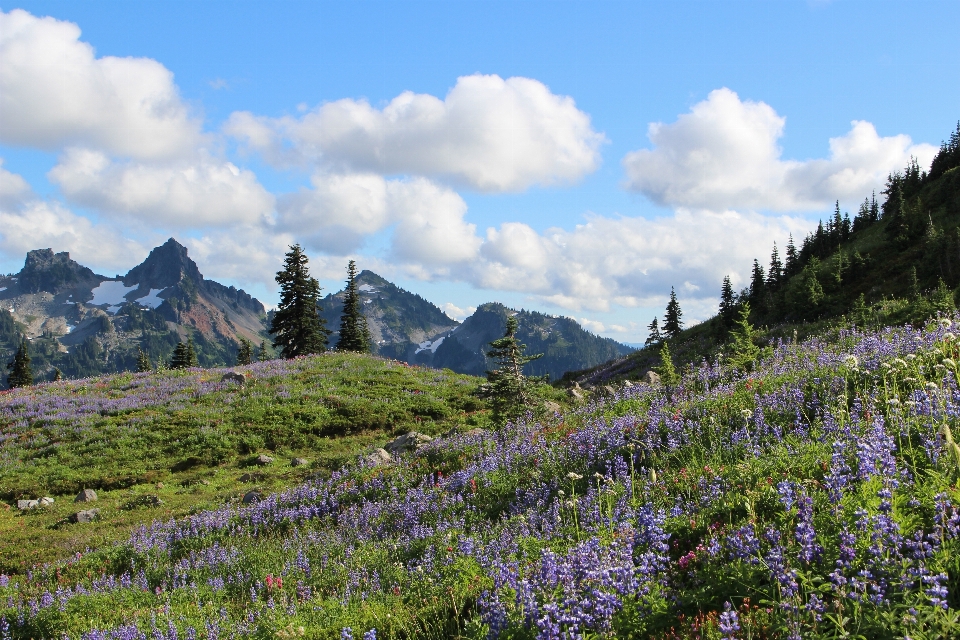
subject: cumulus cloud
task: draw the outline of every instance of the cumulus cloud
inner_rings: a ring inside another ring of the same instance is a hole
[[[171,72],[155,60],[143,58],[96,57],[93,47],[80,40],[80,29],[76,24],[47,17],[39,18],[19,9],[6,13],[0,12],[0,123],[0,143],[54,150],[69,145],[88,146],[139,159],[172,157],[193,150],[201,136],[199,120],[193,117],[180,97]]]
[[[433,96],[405,91],[380,110],[363,100],[344,99],[323,104],[300,118],[264,118],[245,111],[232,114],[223,130],[276,163],[314,162],[342,173],[369,172],[385,175],[401,174],[440,177],[480,191],[519,191],[532,186],[570,183],[595,170],[600,161],[599,148],[606,138],[592,129],[589,116],[577,108],[572,98],[553,94],[542,82],[517,76],[504,80],[496,75],[474,75],[461,77],[443,100]]]
[[[784,240],[791,234],[799,235],[806,231],[809,222],[787,216],[763,216],[755,213],[721,212],[680,209],[674,215],[656,219],[595,217],[571,230],[555,228],[541,234],[521,223],[508,223],[488,230],[480,252],[482,259],[471,263],[459,274],[479,287],[526,292],[564,308],[606,310],[613,304],[630,307],[661,306],[672,284],[691,298],[710,299],[725,274],[730,274],[735,284],[745,283],[752,258],[768,254],[775,239]]]
[[[132,218],[156,225],[174,225],[193,228],[251,223],[271,214],[274,207],[274,196],[265,190],[251,171],[240,169],[231,163],[214,158],[202,152],[189,159],[162,162],[114,161],[102,152],[88,149],[71,148],[64,153],[59,162],[48,174],[70,201],[115,215]]]
[[[4,160],[0,157],[0,207],[11,207],[21,203],[32,194],[32,190],[24,179],[20,175],[12,173],[3,168]]]
[[[475,234],[475,226],[464,221],[467,205],[457,193],[423,178],[388,180],[375,173],[342,175],[318,174],[312,178],[313,187],[281,198],[278,204],[278,227],[300,236],[308,247],[331,254],[344,255],[357,249],[368,236],[393,225],[391,252],[393,259],[405,263],[416,263],[426,269],[433,268],[445,269],[451,265],[471,259],[475,256],[481,241]]]
[[[470,306],[462,308],[450,302],[439,304],[439,308],[449,317],[461,322],[476,311],[476,307]]]
[[[106,269],[125,271],[142,260],[149,250],[140,242],[125,236],[114,226],[94,223],[86,218],[75,214],[58,204],[34,199],[13,210],[0,209],[0,252],[12,257],[23,257],[28,250],[51,247],[56,251],[69,251],[72,258],[83,264]]]
[[[678,207],[704,208],[716,211],[728,208],[791,211],[823,209],[836,200],[860,200],[873,189],[879,189],[890,172],[905,167],[911,155],[927,167],[938,149],[928,144],[913,144],[908,135],[881,137],[870,122],[854,121],[848,133],[829,140],[829,158],[800,161],[782,159],[778,140],[782,136],[786,120],[764,102],[742,101],[734,91],[724,88],[715,91],[672,124],[656,123],[649,125],[648,136],[654,148],[630,152],[623,160],[627,187],[646,195],[658,203]]]

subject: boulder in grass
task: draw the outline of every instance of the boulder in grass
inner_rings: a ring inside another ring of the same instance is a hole
[[[384,465],[390,465],[394,462],[392,457],[384,448],[378,448],[362,458],[363,462],[368,466],[374,467]]]
[[[575,382],[573,387],[568,390],[568,394],[574,399],[578,401],[582,401],[585,396],[584,390],[580,387],[579,383]]]
[[[46,496],[38,499],[38,506],[45,507],[51,505],[55,502],[54,498]]]
[[[250,491],[246,492],[240,501],[244,504],[254,504],[261,501],[263,498],[263,493],[259,490],[255,489]]]
[[[623,384],[625,386],[623,387],[629,388],[633,386],[633,383],[629,380],[625,380]]]
[[[305,458],[299,457],[295,457],[291,459],[291,466],[294,467],[307,466],[310,461]]]
[[[230,383],[236,384],[241,387],[245,385],[246,381],[246,377],[242,374],[234,372],[227,372],[222,376],[221,380],[221,384],[225,384]]]
[[[34,509],[39,505],[39,501],[35,499],[28,500],[17,500],[17,508],[22,511]]]
[[[243,473],[239,478],[239,482],[259,482],[265,479],[265,475],[261,473]]]
[[[261,454],[257,456],[254,462],[257,466],[266,466],[270,464],[274,461],[274,458],[265,454]]]
[[[606,394],[610,396],[614,396],[616,394],[616,390],[610,385],[606,385],[602,388]]]
[[[544,401],[544,408],[547,412],[554,413],[561,413],[561,407],[558,403],[550,401]]]
[[[69,516],[69,522],[84,524],[93,522],[99,519],[100,513],[100,509],[94,508],[95,509],[83,510]]]
[[[648,385],[652,386],[656,386],[660,384],[661,380],[659,374],[653,371],[647,371],[642,378],[642,382]]]
[[[91,489],[83,489],[77,496],[73,502],[80,503],[92,502],[97,500],[97,495],[95,491]]]
[[[410,452],[414,452],[424,445],[432,441],[432,437],[415,431],[411,431],[396,438],[384,447],[387,452],[394,455]]]

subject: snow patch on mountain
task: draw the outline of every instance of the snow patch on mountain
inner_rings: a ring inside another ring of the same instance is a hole
[[[139,287],[136,285],[127,287],[120,281],[108,280],[102,282],[99,286],[92,290],[94,297],[88,304],[92,306],[110,305],[119,307],[126,301],[124,296]]]
[[[154,309],[161,305],[165,301],[156,295],[164,289],[151,289],[148,294],[136,300],[140,305]]]
[[[415,354],[428,350],[434,353],[444,340],[446,336],[444,336],[432,342],[430,341],[424,341],[418,344],[418,348],[415,352]]]

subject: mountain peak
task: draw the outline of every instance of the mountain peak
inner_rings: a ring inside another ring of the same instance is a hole
[[[189,257],[187,248],[173,238],[169,238],[164,244],[154,248],[143,262],[129,271],[123,279],[124,284],[128,286],[136,284],[153,289],[163,289],[177,284],[184,279],[192,280],[196,285],[202,281],[203,277],[194,261]]]
[[[97,276],[90,269],[79,264],[71,259],[68,252],[54,253],[51,248],[28,251],[23,268],[18,275],[18,282],[20,289],[23,293],[37,293],[41,291],[56,293],[64,289],[82,282],[96,280]]]

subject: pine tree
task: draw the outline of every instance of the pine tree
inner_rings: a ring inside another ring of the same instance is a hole
[[[753,265],[749,297],[751,302],[755,305],[759,306],[763,298],[765,290],[765,277],[763,268],[755,258]]]
[[[668,337],[673,338],[678,337],[683,328],[682,317],[682,312],[676,297],[674,288],[672,287],[669,301],[667,305],[663,327],[665,332]]]
[[[252,352],[253,348],[251,342],[245,338],[241,337],[237,355],[237,366],[242,366],[251,364],[252,360]]]
[[[324,319],[320,316],[319,297],[321,288],[316,279],[311,277],[307,267],[308,259],[299,244],[294,244],[286,255],[283,269],[277,273],[276,280],[281,290],[281,299],[268,332],[274,335],[273,346],[280,349],[280,356],[288,359],[300,356],[325,352],[330,331],[326,329]]]
[[[669,386],[675,385],[679,380],[679,376],[673,363],[668,343],[664,343],[661,349],[660,354],[661,363],[658,369],[658,373],[663,384]]]
[[[661,334],[659,329],[658,318],[655,317],[647,327],[649,332],[648,336],[645,342],[645,346],[655,345],[662,341],[663,337]]]
[[[526,345],[520,343],[516,336],[518,321],[515,315],[507,318],[505,336],[490,343],[491,349],[486,355],[497,363],[496,369],[487,371],[486,375],[490,386],[486,395],[491,399],[495,421],[505,421],[520,418],[532,405],[530,390],[531,384],[542,381],[537,377],[524,377],[522,370],[524,365],[543,356],[543,354],[528,356],[524,354]]]
[[[781,284],[783,277],[783,265],[781,261],[776,243],[774,242],[769,269],[766,282],[768,288],[772,290],[777,289]]]
[[[31,359],[29,353],[29,346],[27,340],[23,339],[12,361],[7,364],[7,369],[11,371],[6,382],[10,388],[24,387],[33,385],[34,381],[31,366]]]
[[[761,352],[760,348],[754,343],[756,333],[753,326],[749,323],[750,306],[749,302],[745,302],[742,306],[732,334],[728,361],[733,367],[746,371],[751,371]]]
[[[269,355],[265,341],[261,341],[257,353],[257,362],[263,362],[269,360]]]
[[[342,351],[350,351],[364,353],[370,352],[371,347],[371,339],[366,319],[362,310],[362,303],[356,283],[356,264],[354,260],[350,260],[347,269],[347,277],[338,343],[336,349]]]
[[[63,377],[61,369],[54,367],[53,372],[51,379],[54,382],[61,381]]]
[[[171,369],[184,369],[189,367],[189,355],[186,343],[181,341],[177,343],[172,356],[169,367]]]
[[[788,278],[798,272],[800,268],[799,264],[797,251],[791,234],[790,234],[786,250],[784,272],[784,276]]]
[[[139,373],[149,372],[153,370],[152,364],[148,355],[142,348],[138,348],[137,365],[136,371]]]
[[[724,277],[721,289],[720,303],[718,314],[724,327],[730,326],[732,322],[737,303],[735,295],[729,275]]]

